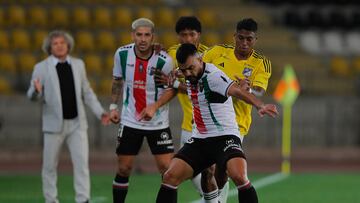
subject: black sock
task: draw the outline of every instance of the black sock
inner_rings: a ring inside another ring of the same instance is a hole
[[[257,194],[255,189],[251,184],[249,181],[248,183],[242,186],[238,186],[238,197],[239,203],[258,203],[258,199]]]
[[[177,203],[177,187],[175,187],[168,185],[162,184],[157,196],[156,203]]]
[[[113,203],[124,203],[127,194],[128,188],[128,183],[129,177],[123,177],[117,174],[113,182],[112,188],[113,194]]]

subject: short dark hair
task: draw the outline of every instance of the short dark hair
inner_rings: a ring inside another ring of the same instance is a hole
[[[181,16],[176,23],[175,30],[178,34],[182,31],[187,29],[190,30],[195,30],[200,33],[201,33],[201,24],[199,20],[194,16]]]
[[[257,32],[257,27],[258,29],[257,23],[254,19],[250,18],[245,18],[238,22],[236,27],[236,31],[239,31],[243,29],[248,31]]]
[[[179,64],[184,64],[189,56],[195,55],[197,53],[197,49],[196,46],[190,43],[184,43],[178,48],[176,54],[176,58]]]

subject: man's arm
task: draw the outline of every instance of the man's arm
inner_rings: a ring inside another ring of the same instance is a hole
[[[145,120],[151,120],[157,110],[158,109],[162,106],[169,102],[172,98],[174,98],[176,94],[176,90],[172,88],[168,88],[155,103],[149,105],[145,108],[143,110],[140,114],[140,120],[144,119]]]
[[[278,113],[276,106],[273,104],[265,104],[259,99],[255,96],[247,91],[241,88],[240,87],[240,86],[235,83],[234,83],[229,87],[228,91],[228,95],[231,96],[235,97],[244,101],[252,105],[257,108],[258,112],[258,114],[262,117],[266,114],[272,117],[275,117]]]
[[[112,103],[111,103],[109,108],[110,112],[110,119],[114,124],[119,123],[120,119],[119,115],[118,106],[119,100],[121,99],[123,92],[123,81],[121,77],[118,77],[114,76],[112,82],[111,97]]]

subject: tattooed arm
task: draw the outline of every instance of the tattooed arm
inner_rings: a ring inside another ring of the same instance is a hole
[[[112,102],[110,105],[109,110],[110,108],[110,120],[114,123],[116,124],[120,122],[120,119],[118,105],[120,99],[121,99],[123,92],[123,81],[121,77],[115,77],[114,75],[112,82],[111,98]]]

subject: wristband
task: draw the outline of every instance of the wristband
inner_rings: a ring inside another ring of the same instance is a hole
[[[110,111],[115,110],[119,109],[118,108],[118,105],[113,103],[111,105],[110,103],[109,109]]]
[[[177,89],[179,87],[180,83],[178,80],[175,80],[173,84],[173,88]]]

